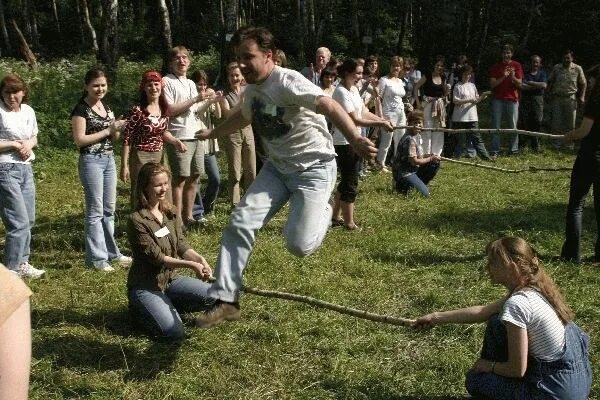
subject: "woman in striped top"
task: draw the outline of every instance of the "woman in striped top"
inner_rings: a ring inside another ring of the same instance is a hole
[[[481,355],[467,374],[466,389],[472,396],[493,399],[587,399],[591,386],[591,368],[588,355],[589,337],[573,322],[574,314],[550,276],[544,271],[535,251],[524,239],[513,237],[504,237],[489,244],[487,248],[487,269],[491,282],[505,286],[508,290],[508,295],[490,304],[428,314],[417,319],[413,326],[424,329],[438,324],[487,322]]]

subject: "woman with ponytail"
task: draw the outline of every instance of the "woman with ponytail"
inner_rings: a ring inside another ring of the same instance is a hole
[[[534,249],[523,239],[515,237],[504,237],[490,243],[487,247],[487,271],[492,282],[505,286],[509,292],[506,296],[490,304],[428,314],[417,319],[413,326],[417,328],[425,328],[448,323],[466,323],[487,322],[481,355],[466,376],[466,390],[475,398],[498,399],[560,399],[583,400],[588,398],[592,380],[591,368],[588,355],[589,338],[573,321],[574,315],[557,286],[543,268]]]

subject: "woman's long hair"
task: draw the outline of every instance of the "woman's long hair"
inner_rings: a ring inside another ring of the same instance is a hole
[[[153,70],[148,70],[143,74],[139,89],[140,97],[139,101],[141,109],[145,109],[149,104],[147,96],[145,90],[145,83],[156,81],[161,83],[161,91],[159,99],[159,107],[162,114],[166,114],[167,107],[167,103],[164,97],[163,91],[164,87],[161,74],[157,71]]]
[[[486,251],[489,262],[498,264],[508,268],[514,268],[514,275],[519,280],[515,290],[527,287],[534,288],[547,299],[554,309],[560,319],[565,323],[573,320],[574,314],[557,286],[552,279],[546,272],[537,256],[537,252],[523,239],[518,237],[503,237],[488,244]]]
[[[135,210],[138,211],[142,209],[148,208],[148,197],[146,193],[148,187],[151,182],[152,178],[164,172],[168,177],[168,181],[171,182],[171,175],[168,169],[160,163],[150,162],[151,163],[144,164],[139,171],[136,182],[135,191],[137,200],[137,204],[135,204]],[[166,200],[160,200],[159,205],[159,209],[163,212],[175,215],[175,208]]]

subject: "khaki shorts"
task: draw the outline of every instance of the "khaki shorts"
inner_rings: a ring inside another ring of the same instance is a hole
[[[178,152],[172,145],[168,144],[165,145],[171,170],[173,177],[187,178],[188,177],[201,175],[204,171],[204,148],[201,142],[195,139],[189,140],[181,140],[187,148],[186,152]]]

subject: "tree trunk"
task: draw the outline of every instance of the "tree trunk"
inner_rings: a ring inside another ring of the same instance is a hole
[[[355,53],[356,52],[360,51],[361,45],[360,35],[359,14],[359,5],[358,0],[351,0],[350,4],[351,4],[352,15],[351,16],[353,46],[352,47]]]
[[[3,0],[0,0],[0,26],[2,33],[3,38],[5,47],[7,52],[6,53],[7,55],[11,53],[11,45],[7,27],[6,22],[4,11],[4,7]]]
[[[489,15],[491,0],[484,0],[480,10],[480,17],[482,26],[478,49],[477,48],[476,65],[475,67],[476,71],[476,76],[480,76],[480,64],[484,46],[487,38],[487,34],[489,25]]]
[[[219,0],[220,10],[221,35],[220,46],[220,69],[219,78],[217,83],[222,87],[226,87],[227,82],[226,67],[229,62],[233,57],[229,43],[231,36],[238,28],[238,17],[239,9],[237,0]]]
[[[28,1],[28,7],[30,11],[31,22],[32,32],[32,42],[35,48],[40,48],[39,36],[37,24],[36,11],[34,7],[34,3],[33,3],[29,0]]]
[[[99,47],[96,32],[91,22],[89,10],[87,0],[77,0],[80,1],[83,21],[84,25],[87,30],[90,37],[91,45],[94,54],[98,54],[99,50]]]
[[[57,10],[56,0],[52,0],[52,8],[53,16],[55,21],[56,29],[59,34],[61,33],[61,28]]]
[[[165,0],[157,0],[160,15],[161,19],[162,29],[162,37],[163,49],[165,53],[171,48],[173,47],[172,40],[170,21],[169,16],[169,12]]]
[[[16,34],[19,40],[20,46],[20,50],[22,55],[32,69],[36,70],[38,68],[38,64],[34,54],[31,50],[23,34],[19,28],[15,19],[10,19]]]
[[[102,24],[102,31],[99,51],[98,56],[99,61],[106,67],[106,73],[115,81],[118,62],[118,0],[102,0],[103,15]]]
[[[526,48],[528,43],[531,32],[531,28],[533,24],[534,19],[541,16],[542,3],[535,0],[532,0],[528,8],[528,18],[523,33],[521,34],[521,38],[519,48]]]

